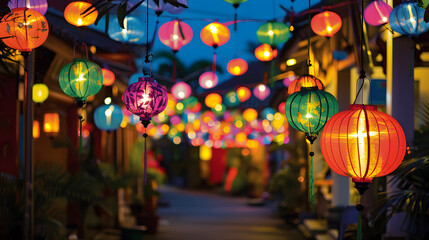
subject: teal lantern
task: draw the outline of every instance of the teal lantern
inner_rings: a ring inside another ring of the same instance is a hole
[[[107,105],[103,105],[97,108],[94,112],[94,122],[97,127],[102,130],[107,131],[113,131],[119,128],[123,119],[123,115],[122,110],[118,105],[113,104],[109,104]]]
[[[428,30],[429,28],[429,23],[425,22],[424,19],[425,10],[419,7],[417,3],[409,2],[405,2],[399,5],[394,8],[390,14],[389,18],[389,22],[392,29],[393,30],[401,34],[406,35],[411,37],[415,37]]]
[[[230,91],[223,96],[223,100],[226,106],[229,107],[236,107],[240,105],[240,101],[235,91]]]
[[[288,26],[283,23],[279,22],[271,21],[260,26],[257,31],[257,35],[258,39],[261,43],[265,43],[275,47],[279,44],[285,43],[289,38],[290,33],[289,28]]]
[[[74,59],[72,63],[70,63],[63,67],[60,73],[59,78],[59,82],[60,86],[64,93],[76,99],[79,105],[79,106],[83,106],[89,96],[97,94],[103,86],[103,77],[102,72],[100,68],[97,64],[90,62],[86,59]]]

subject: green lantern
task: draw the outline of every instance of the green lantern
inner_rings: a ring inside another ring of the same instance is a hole
[[[225,0],[225,1],[234,5],[238,5],[242,3],[248,1],[246,0]]]
[[[279,22],[271,21],[260,26],[257,31],[257,35],[258,39],[261,43],[265,43],[275,47],[279,44],[285,43],[289,38],[290,33],[289,28],[288,26],[283,23]]]
[[[103,79],[102,72],[100,68],[97,64],[90,62],[86,59],[74,59],[72,63],[67,64],[61,71],[59,76],[59,80],[60,86],[64,93],[70,96],[75,98],[80,106],[83,106],[89,96],[97,94],[103,86]]]

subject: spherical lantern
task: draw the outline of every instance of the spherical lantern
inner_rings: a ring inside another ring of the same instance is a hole
[[[264,84],[259,84],[253,89],[253,93],[258,99],[262,101],[266,99],[270,94],[270,89]]]
[[[248,1],[246,0],[225,0],[225,1],[234,5],[238,5],[242,3]]]
[[[318,14],[313,17],[311,21],[311,27],[314,33],[320,36],[328,37],[332,37],[335,34],[341,29],[342,23],[341,17],[337,14],[333,12],[329,11],[325,11],[323,12]]]
[[[2,18],[0,22],[0,32],[3,42],[9,47],[18,50],[22,52],[29,52],[43,44],[46,40],[48,36],[49,32],[49,26],[47,21],[44,16],[40,13],[34,10],[26,8],[16,8]]]
[[[47,12],[48,6],[47,0],[9,0],[8,5],[9,8],[11,9],[20,8],[24,8],[24,7],[37,11],[43,15]]]
[[[111,16],[109,24],[108,34],[110,38],[116,41],[127,43],[140,43],[140,44],[144,43],[144,38],[143,25],[141,21],[135,17],[129,16],[124,17],[124,29],[120,25],[117,16]]]
[[[212,72],[204,72],[199,78],[199,84],[202,88],[207,89],[208,89],[212,88],[216,86],[218,82],[218,78],[216,74]]]
[[[244,110],[243,115],[244,120],[248,121],[246,122],[251,122],[257,118],[258,117],[258,113],[255,109],[251,108],[247,108],[249,109]]]
[[[426,23],[423,18],[424,18],[424,14],[425,10],[419,7],[417,3],[406,2],[394,7],[389,17],[389,22],[392,29],[393,30],[401,34],[413,37],[417,36],[422,33],[427,31],[429,27],[429,23]]]
[[[81,14],[84,12],[92,5],[91,3],[80,1],[75,1],[77,2],[72,2],[68,5],[64,11],[64,17],[66,21],[75,26],[79,27],[84,26],[88,26],[94,23],[96,20],[98,16],[98,11],[94,9],[94,10],[95,11],[91,10],[87,13],[92,12],[89,14]]]
[[[217,104],[213,109],[214,112],[216,116],[220,117],[223,116],[226,110],[226,106],[224,104],[220,103],[221,104]]]
[[[231,107],[235,107],[239,105],[240,103],[240,101],[236,93],[237,92],[230,91],[224,95],[224,99],[223,100],[226,106]]]
[[[272,49],[270,45],[266,44],[262,44],[255,49],[254,53],[256,58],[261,61],[270,61],[274,59],[277,56],[278,52],[276,49]]]
[[[41,83],[37,83],[33,85],[33,101],[37,103],[41,103],[45,101],[48,97],[49,93],[49,89],[48,88],[45,84]]]
[[[174,51],[179,51],[181,47],[185,46],[187,44],[192,40],[193,36],[193,32],[191,27],[187,24],[181,21],[177,20],[173,20],[165,23],[161,26],[158,32],[158,36],[161,42],[165,45],[169,47]]]
[[[238,58],[237,59],[233,59],[228,62],[227,67],[228,72],[233,75],[238,76],[243,74],[248,70],[248,66],[247,62],[244,59]]]
[[[215,108],[215,106],[222,103],[222,98],[219,94],[215,93],[209,93],[205,98],[205,103],[207,107],[211,108]]]
[[[333,116],[326,124],[321,137],[321,147],[322,153],[327,163],[332,170],[341,175],[352,177],[353,182],[370,183],[374,177],[387,175],[397,168],[403,159],[406,151],[406,141],[404,133],[400,125],[392,116],[378,111],[376,106],[368,105],[351,105],[347,111],[343,111]]]
[[[73,62],[68,64],[64,67],[62,69],[59,76],[59,83],[61,88],[63,92],[77,100],[79,105],[83,105],[86,100],[88,96],[94,95],[98,93],[102,87],[103,83],[103,77],[102,72],[100,68],[97,64],[90,62],[86,59],[74,59]]]
[[[268,44],[271,46],[275,47],[279,44],[285,43],[289,38],[289,27],[283,23],[279,22],[275,22],[271,21],[262,25],[258,28],[257,33],[258,40],[262,43]]]
[[[230,32],[228,28],[224,25],[220,23],[216,22],[214,22],[207,25],[202,29],[200,33],[200,37],[203,42],[204,43],[209,46],[216,47],[223,45],[228,42],[228,41],[230,37]]]
[[[306,88],[315,86],[320,90],[322,90],[324,86],[323,85],[320,79],[319,79],[312,75],[305,75],[291,82],[288,88],[288,94],[291,95],[296,92],[301,90],[301,87],[306,87]]]
[[[103,68],[101,68],[102,73],[103,77],[103,85],[105,86],[109,86],[113,84],[115,80],[115,74],[111,71],[107,69]]]
[[[119,128],[123,119],[123,115],[122,111],[120,107],[114,104],[111,104],[107,105],[103,105],[97,108],[94,112],[94,122],[97,127],[102,130],[107,131],[111,131],[115,130]]]
[[[251,96],[251,92],[247,87],[241,86],[242,87],[238,87],[236,93],[237,91],[237,95],[240,102],[244,102],[248,100]]]
[[[169,3],[165,3],[164,1],[160,1],[148,0],[142,3],[143,6],[147,7],[147,3],[149,5],[148,7],[154,10],[157,16],[160,16],[164,11],[168,11],[173,9],[175,7]],[[182,2],[184,1],[180,0],[177,2],[184,3]]]
[[[174,84],[171,90],[171,92],[175,98],[180,100],[188,98],[192,92],[192,90],[190,86],[187,83],[183,82],[179,82],[175,84]]]
[[[376,0],[368,4],[364,11],[364,18],[367,23],[374,26],[378,26],[387,23],[389,20],[389,16],[392,10],[392,7],[388,4],[386,3],[382,0]]]

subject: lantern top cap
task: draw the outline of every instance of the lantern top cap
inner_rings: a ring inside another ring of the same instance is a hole
[[[86,58],[75,58],[74,57],[73,62],[86,61],[90,61]]]
[[[314,86],[310,87],[301,87],[301,91],[310,91],[319,90],[317,86]]]
[[[357,104],[351,104],[353,105],[349,105],[349,110],[377,110],[377,106],[373,105]]]
[[[155,81],[153,77],[151,76],[147,77],[139,77],[138,82],[143,81],[151,81],[149,80]]]

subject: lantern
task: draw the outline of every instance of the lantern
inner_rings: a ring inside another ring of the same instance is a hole
[[[241,3],[248,1],[246,0],[224,0],[227,2],[232,4],[235,10],[234,19],[234,30],[237,30],[236,23],[237,25],[237,9]]]
[[[111,71],[107,69],[103,68],[101,68],[103,79],[103,85],[105,86],[109,86],[113,84],[115,80],[115,74]]]
[[[45,84],[41,83],[37,83],[33,85],[33,101],[37,103],[41,103],[45,101],[48,97],[49,93],[49,89],[48,88]]]
[[[58,113],[45,113],[44,116],[44,122],[43,129],[44,133],[51,137],[54,137],[58,135],[59,131],[59,126],[60,122],[59,115]]]
[[[40,136],[40,125],[39,121],[35,120],[33,120],[33,137],[34,139],[38,139]]]
[[[143,6],[147,7],[147,6],[155,11],[156,15],[159,16],[165,11],[169,11],[168,12],[173,14],[177,14],[181,13],[184,9],[181,7],[179,7],[177,8],[169,3],[165,3],[164,1],[160,1],[148,0],[142,3]],[[179,0],[176,2],[187,5],[187,0]]]
[[[116,41],[127,43],[135,43],[142,44],[144,40],[143,23],[135,17],[130,16],[126,16],[123,23],[125,28],[122,28],[119,24],[118,18],[115,16],[111,16],[109,25],[108,34],[110,38]]]
[[[417,36],[422,33],[427,31],[429,27],[429,23],[425,22],[423,18],[425,10],[419,7],[417,3],[406,2],[394,7],[389,17],[389,22],[392,29],[393,30],[401,34],[413,37]]]
[[[64,67],[62,69],[59,76],[59,82],[60,86],[64,93],[70,96],[75,98],[80,106],[83,106],[89,96],[94,95],[98,93],[102,87],[103,83],[103,77],[102,72],[100,68],[97,64],[90,62],[86,59],[74,59],[73,62],[68,64]]]
[[[191,87],[186,83],[184,82],[179,82],[175,84],[174,84],[172,88],[171,87],[171,92],[175,98],[179,99],[180,100],[188,98],[191,95],[192,91]]]
[[[218,82],[218,78],[216,74],[213,72],[204,72],[199,78],[199,84],[202,88],[207,89],[208,89],[212,88],[216,86]]]
[[[94,122],[97,127],[101,130],[107,131],[111,131],[115,130],[119,128],[123,119],[123,115],[122,111],[120,107],[114,104],[110,104],[106,105],[103,105],[95,109],[94,114]]]
[[[227,43],[230,37],[230,32],[228,28],[224,25],[220,23],[216,22],[214,22],[207,25],[201,30],[200,35],[201,40],[207,45],[215,48],[224,44]]]
[[[270,94],[270,88],[263,84],[259,84],[253,89],[253,93],[258,99],[262,101],[266,99]]]
[[[240,103],[240,101],[236,93],[237,92],[231,91],[224,95],[224,99],[223,100],[226,106],[231,107],[235,107],[239,105]]]
[[[208,147],[204,145],[203,145],[199,147],[199,156],[201,161],[210,161],[212,158],[212,148]]]
[[[329,11],[325,11],[323,12],[318,14],[313,17],[311,21],[311,27],[314,33],[320,36],[328,37],[332,37],[335,34],[341,29],[342,23],[341,17],[337,14],[333,12]]]
[[[213,109],[215,114],[215,115],[219,117],[223,116],[226,110],[226,106],[224,104],[220,103],[218,105],[217,103]]]
[[[27,7],[25,8],[31,9],[37,11],[43,15],[47,12],[48,6],[47,0],[9,0],[8,5],[9,8],[12,9],[18,8],[22,8]]]
[[[237,59],[233,59],[228,62],[227,67],[228,72],[233,75],[238,76],[243,74],[248,70],[248,66],[247,62],[244,59],[238,58]]]
[[[376,26],[384,24],[388,22],[389,20],[389,16],[392,10],[392,8],[390,5],[386,3],[382,0],[376,0],[372,2],[365,8],[364,13],[364,18],[367,23],[371,25]]]
[[[240,102],[244,102],[248,100],[251,96],[251,91],[246,87],[242,86],[237,88],[237,95]]]
[[[262,25],[258,28],[257,33],[258,40],[262,43],[268,44],[274,48],[279,44],[285,43],[289,38],[289,27],[283,23],[279,22],[270,21]]]
[[[322,153],[327,163],[332,170],[341,175],[352,177],[352,181],[356,183],[370,183],[374,177],[384,176],[390,173],[397,168],[403,159],[406,151],[406,141],[404,133],[400,125],[392,116],[378,111],[376,106],[368,105],[350,105],[349,110],[338,113],[331,118],[326,124],[321,137],[321,147]]]
[[[305,88],[317,86],[317,89],[322,90],[324,86],[323,85],[320,79],[319,79],[312,75],[305,75],[291,82],[288,88],[288,94],[290,95],[301,90],[301,87],[307,87]]]
[[[185,9],[184,7],[179,7],[181,6],[178,7],[171,5],[171,7],[167,8],[166,11],[172,14],[178,14],[182,13]],[[182,4],[186,5],[188,4],[187,0],[177,0],[177,2]]]
[[[222,103],[222,98],[219,94],[215,93],[209,93],[205,98],[205,103],[207,107],[211,108],[215,108],[215,106]]]
[[[262,44],[255,49],[254,53],[256,58],[261,61],[270,61],[274,59],[277,56],[278,52],[276,49],[272,49],[270,45],[266,44]]]
[[[251,122],[257,118],[258,117],[258,113],[255,109],[251,108],[247,108],[249,109],[244,110],[243,115],[244,120],[248,121],[246,122]]]
[[[43,44],[46,40],[48,36],[49,32],[49,26],[47,21],[44,16],[40,13],[34,10],[26,8],[14,8],[11,12],[7,14],[1,19],[0,24],[0,34],[4,43],[9,47],[18,50],[22,52],[29,52]]]
[[[420,1],[416,1],[418,2],[418,6],[424,9],[426,9],[429,4],[429,0],[418,0]]]
[[[74,2],[69,3],[66,8],[64,11],[64,17],[66,21],[75,26],[79,27],[84,26],[88,26],[94,23],[96,20],[98,16],[98,12],[96,9],[92,9],[87,12],[89,13],[81,14],[84,12],[89,9],[92,5],[91,3],[81,1],[78,1]]]

